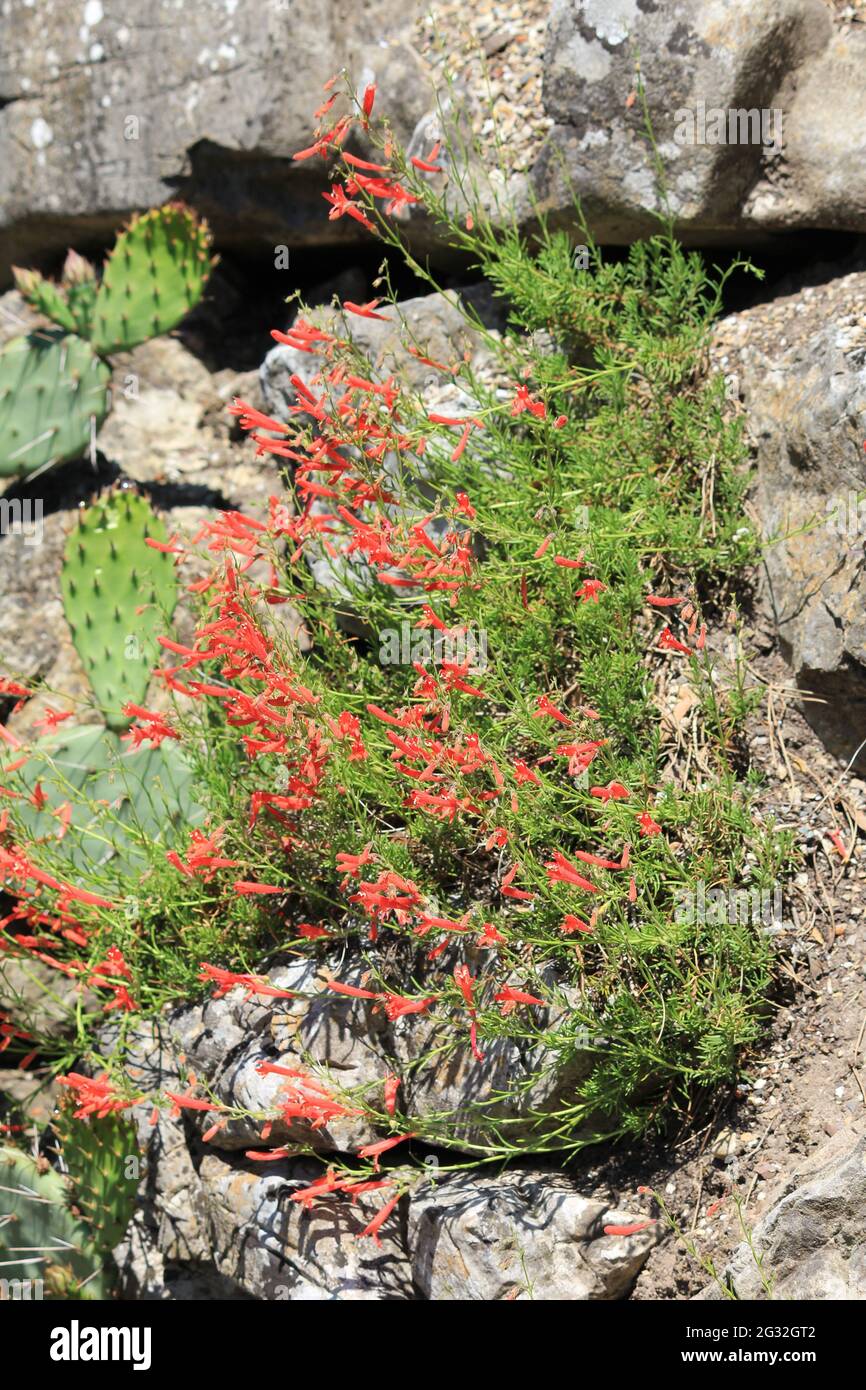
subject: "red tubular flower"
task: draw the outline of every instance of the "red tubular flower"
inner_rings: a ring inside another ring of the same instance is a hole
[[[647,836],[652,836],[661,833],[661,826],[655,822],[648,811],[643,811],[638,818],[638,823],[642,835]]]
[[[343,161],[352,167],[373,172],[385,173],[389,172],[387,166],[371,162],[363,159],[348,152],[343,152],[342,157]]]
[[[371,232],[375,233],[376,228],[362,211],[358,204],[347,197],[344,189],[340,185],[334,184],[330,192],[325,192],[322,196],[332,205],[328,220],[335,220],[347,214]]]
[[[166,854],[167,861],[180,872],[189,877],[199,877],[205,882],[210,882],[219,868],[238,867],[241,861],[220,857],[216,852],[222,838],[222,830],[218,829],[207,835],[198,830],[192,830],[186,861],[182,860],[176,851],[171,851]]]
[[[532,783],[539,786],[543,785],[540,778],[523,760],[517,759],[514,765],[514,770],[515,778],[518,783]]]
[[[265,980],[250,974],[233,972],[202,962],[198,979],[204,982],[211,981],[216,985],[212,998],[223,998],[234,986],[242,986],[247,992],[245,998],[249,1001],[255,994],[266,997],[290,999],[296,997],[295,992],[277,989]]]
[[[382,722],[397,727],[409,727],[417,721],[412,717],[411,712],[405,712],[399,717],[390,714],[377,705],[373,704],[367,704],[366,708],[369,713]]]
[[[607,586],[598,580],[588,579],[583,584],[580,589],[575,592],[575,596],[580,598],[584,602],[590,602],[597,603],[599,593],[605,591]]]
[[[563,882],[590,892],[596,892],[600,891],[598,887],[579,873],[566,857],[559,852],[555,850],[552,860],[545,864],[549,883]]]
[[[476,979],[472,977],[466,964],[463,963],[454,968],[454,980],[464,999],[470,1015],[470,1044],[473,1054],[477,1061],[482,1062],[486,1059],[479,1049],[477,1041],[477,1025],[475,1009],[473,1001],[473,992]]]
[[[400,1199],[399,1193],[387,1202],[359,1235],[358,1238],[372,1236],[378,1246],[382,1246],[378,1233],[385,1221],[397,1205]]]
[[[316,1199],[342,1189],[346,1180],[337,1178],[334,1169],[328,1169],[327,1173],[302,1189],[291,1194],[290,1200],[301,1203],[309,1211]]]
[[[457,462],[464,452],[470,436],[472,426],[471,422],[465,425],[460,440],[451,455],[451,462]]]
[[[586,851],[574,851],[575,857],[585,863],[598,867],[611,870],[617,870],[626,866],[619,861],[614,861]]]
[[[167,1090],[163,1094],[173,1102],[172,1116],[176,1117],[180,1115],[182,1109],[187,1109],[199,1112],[215,1112],[221,1110],[223,1107],[200,1099],[189,1094],[179,1095]]]
[[[0,722],[0,738],[15,750],[20,749],[22,745],[15,735],[8,730],[2,722]],[[11,770],[7,767],[6,771]]]
[[[99,1077],[89,1077],[76,1072],[72,1072],[58,1078],[58,1085],[69,1087],[75,1094],[79,1107],[74,1113],[75,1118],[87,1118],[93,1115],[101,1119],[112,1113],[117,1113],[137,1103],[135,1099],[125,1100],[117,1096],[113,1091],[109,1073],[103,1072]]]
[[[511,886],[514,878],[521,865],[514,865],[503,878],[501,891],[503,896],[509,898],[521,901],[533,901],[533,895],[525,890],[515,888]]]
[[[238,417],[241,427],[245,430],[261,429],[270,430],[276,433],[283,434],[288,433],[288,427],[283,423],[261,412],[241,399],[236,397],[228,408],[228,413]]]
[[[35,727],[46,733],[54,730],[62,722],[72,717],[73,711],[56,711],[51,706],[47,706],[45,714],[42,719],[35,721],[34,727]]]
[[[528,389],[525,385],[519,387],[511,404],[511,415],[516,416],[526,411],[538,418],[544,418],[546,414],[546,405],[541,401],[533,400],[529,393]]]
[[[376,861],[376,857],[371,852],[372,842],[369,842],[359,854],[352,854],[345,852],[338,852],[336,856],[336,866],[338,871],[348,876],[356,876],[361,868]]]
[[[140,722],[132,726],[124,738],[129,740],[136,750],[143,742],[149,741],[157,748],[166,738],[180,740],[180,735],[170,725],[164,715],[143,708],[128,701],[122,708],[122,712],[129,717],[135,718]]]
[[[438,173],[443,171],[442,166],[431,162],[420,159],[416,156],[412,156],[410,160],[411,164],[419,171],[433,173]]]
[[[396,1110],[396,1104],[397,1096],[401,1083],[400,1079],[396,1074],[392,1073],[385,1078],[384,1085],[384,1102],[387,1113],[393,1116]]]
[[[507,939],[492,923],[487,922],[482,925],[482,929],[478,939],[478,944],[483,948],[492,948],[505,943]]]
[[[388,316],[374,312],[381,301],[378,299],[374,299],[364,304],[356,304],[350,301],[343,301],[343,309],[356,316],[370,319],[386,321]]]
[[[594,929],[592,925],[584,922],[572,914],[566,914],[563,920],[560,924],[560,930],[567,934],[571,934],[575,932],[586,933],[591,933]]]
[[[331,979],[327,981],[325,987],[335,992],[352,997],[373,1000],[378,1000],[381,996],[377,993]]]
[[[60,891],[61,895],[61,901],[64,905],[69,900],[79,902],[86,905],[111,909],[115,907],[113,903],[89,891],[51,879],[48,875],[31,868],[28,876]]]
[[[392,1021],[404,1016],[425,1012],[435,1000],[437,996],[430,996],[419,999],[415,999],[394,994],[386,994],[381,996],[385,1002],[385,1012],[388,1019]]]
[[[537,706],[531,717],[533,718],[550,717],[565,725],[571,726],[573,721],[555,706],[552,703],[548,697],[544,695],[539,695],[537,699]]]
[[[477,514],[466,493],[459,490],[456,494],[455,503],[456,509],[469,519],[474,520]]]
[[[170,537],[169,542],[161,542],[149,537],[145,537],[145,544],[151,548],[162,553],[182,555],[185,553],[182,547],[178,543],[179,537],[175,534]]]
[[[590,795],[605,802],[612,800],[621,800],[628,799],[630,795],[629,791],[620,783],[612,780],[606,787],[596,786],[590,788]]]
[[[315,119],[318,120],[325,116],[331,109],[337,100],[338,94],[335,93],[328,97],[325,101],[313,114]]]
[[[468,930],[468,925],[472,910],[466,912],[460,921],[455,921],[451,919],[429,914],[425,912],[419,912],[419,925],[415,929],[415,933],[420,936],[424,936],[431,930],[462,933]]]
[[[473,989],[475,982],[475,978],[471,976],[468,966],[464,963],[456,965],[453,974],[454,980],[464,999],[466,1004],[471,1011],[474,1007],[473,998]]]
[[[653,1220],[646,1220],[626,1225],[624,1224],[610,1224],[603,1227],[604,1234],[610,1236],[628,1237],[653,1226],[656,1222]]]
[[[409,1133],[381,1140],[362,1147],[357,1151],[357,1156],[361,1158],[374,1158],[374,1170],[378,1172],[380,1167],[379,1161],[382,1154],[391,1150],[403,1142],[417,1137],[417,1132]]]
[[[840,834],[836,829],[832,829],[827,833],[837,853],[843,861],[847,861],[848,855],[848,851]]]
[[[300,1068],[286,1068],[275,1064],[260,1062],[256,1069],[262,1076],[277,1075],[286,1077],[286,1083],[281,1089],[278,1105],[283,1121],[288,1125],[299,1119],[308,1123],[313,1130],[320,1130],[335,1118],[358,1114],[357,1110],[348,1109],[317,1079]],[[267,1138],[267,1130],[262,1137]]]
[[[659,636],[658,641],[659,650],[670,650],[681,654],[692,655],[691,649],[686,645],[675,638],[669,627],[665,627]]]
[[[507,1016],[519,1005],[535,1005],[546,1006],[546,1001],[507,985],[494,996],[495,1001],[502,1004],[501,1012],[503,1016]]]

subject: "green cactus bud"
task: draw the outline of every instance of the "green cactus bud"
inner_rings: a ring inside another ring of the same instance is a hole
[[[213,264],[210,255],[211,238],[207,224],[178,202],[134,217],[120,235],[105,264],[102,281],[97,294],[91,338],[97,352],[104,354],[125,350],[173,328],[200,299]]]
[[[79,514],[78,524],[68,537],[61,576],[64,609],[72,636],[108,726],[116,731],[128,728],[131,720],[120,711],[126,702],[142,703],[159,651],[157,639],[170,619],[177,601],[177,583],[172,556],[147,546],[147,538],[165,542],[166,529],[144,498],[128,491],[118,491]]]
[[[13,339],[0,349],[0,476],[29,476],[57,463],[80,456],[88,446],[92,429],[101,422],[108,410],[109,368],[95,356],[88,344],[75,335],[40,329],[27,337]]]
[[[61,279],[62,285],[67,289],[74,285],[96,284],[96,273],[92,264],[73,249],[69,249],[64,264]]]
[[[82,338],[90,338],[97,291],[96,277],[94,267],[74,250],[69,250],[63,268],[61,284],[65,290],[67,305],[75,323],[75,330]]]

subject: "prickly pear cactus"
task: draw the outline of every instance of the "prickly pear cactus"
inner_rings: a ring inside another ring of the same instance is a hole
[[[204,817],[204,810],[194,800],[192,771],[175,741],[133,749],[101,725],[87,725],[64,733],[62,729],[36,742],[27,761],[10,775],[9,788],[19,793],[10,810],[17,831],[30,843],[37,842],[57,856],[67,869],[90,873],[96,868],[113,871],[119,880],[141,873],[147,862],[146,848],[162,842],[167,851]]]
[[[110,369],[95,355],[87,343],[75,335],[40,330],[26,337],[13,339],[0,349],[0,476],[28,476],[54,464],[82,455],[90,440],[92,431],[107,414]]]
[[[33,744],[29,758],[11,773],[10,788],[18,793],[10,810],[17,829],[30,843],[40,843],[69,869],[91,872],[95,867],[104,868],[121,880],[143,870],[147,847],[160,842],[168,849],[205,815],[193,796],[193,772],[176,740],[135,748],[117,736],[133,722],[120,711],[126,702],[142,703],[158,653],[157,635],[165,629],[178,597],[172,557],[145,544],[148,537],[164,542],[166,530],[143,497],[121,489],[85,510],[68,538],[61,579],[64,606],[73,639],[86,668],[106,724],[58,730]]]
[[[179,202],[134,217],[121,234],[107,259],[99,285],[92,264],[70,250],[58,285],[32,270],[13,269],[17,288],[34,308],[60,326],[67,336],[44,330],[13,341],[0,350],[0,475],[24,476],[81,454],[109,408],[109,366],[99,359],[168,331],[199,301],[213,265],[209,227]]]
[[[4,1267],[4,1277],[10,1280],[42,1280],[47,1297],[87,1299],[104,1299],[108,1292],[100,1256],[85,1225],[74,1216],[68,1205],[69,1190],[61,1175],[46,1163],[10,1147],[2,1147],[0,1151],[0,1206],[4,1219],[0,1220],[0,1262]]]
[[[74,641],[109,729],[126,730],[132,721],[120,712],[125,702],[142,703],[159,650],[157,640],[173,612],[177,597],[177,584],[172,556],[147,546],[147,538],[166,541],[165,526],[142,497],[128,491],[118,491],[80,513],[77,527],[68,536],[61,577],[64,609]]]
[[[210,253],[211,239],[208,226],[181,203],[173,203],[134,217],[120,235],[106,262],[96,298],[91,337],[95,351],[105,354],[128,349],[152,337],[168,332],[199,301],[212,266]]]
[[[139,1147],[134,1124],[124,1116],[115,1112],[101,1118],[75,1119],[72,1112],[75,1107],[67,1102],[58,1109],[53,1125],[61,1158],[68,1174],[74,1204],[91,1234],[92,1243],[99,1252],[106,1255],[119,1243],[134,1212],[140,1165]]]

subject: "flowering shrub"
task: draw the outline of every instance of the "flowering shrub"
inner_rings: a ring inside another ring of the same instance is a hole
[[[567,235],[543,230],[530,246],[506,220],[492,221],[445,137],[421,158],[397,148],[368,90],[343,117],[329,95],[315,144],[296,158],[322,157],[334,166],[329,217],[352,217],[386,245],[401,246],[408,218],[427,216],[506,298],[512,324],[494,335],[464,309],[496,367],[483,378],[470,360],[436,361],[384,297],[298,318],[289,332],[272,334],[309,360],[286,423],[237,400],[231,407],[258,453],[285,459],[287,489],[262,520],[231,511],[205,523],[192,542],[168,541],[181,575],[193,549],[210,556],[211,573],[187,586],[201,610],[193,642],[162,638],[171,711],[136,708],[132,744],[179,742],[207,819],[176,844],[139,838],[147,869],[133,887],[107,862],[70,875],[59,838],[26,844],[16,827],[16,750],[6,770],[0,865],[15,903],[4,922],[3,951],[38,958],[99,996],[101,1007],[81,1005],[74,1056],[81,1115],[103,1115],[143,1099],[123,1069],[123,1046],[97,1062],[100,1013],[149,1013],[201,989],[285,999],[266,971],[285,957],[319,957],[328,967],[326,989],[407,1028],[437,1024],[409,1071],[469,1052],[483,1075],[486,1054],[509,1045],[556,1081],[543,1105],[500,1093],[449,1111],[416,1115],[402,1110],[406,1072],[390,1071],[375,1092],[347,1093],[312,1065],[269,1069],[286,1078],[278,1112],[261,1115],[261,1162],[304,1150],[266,1146],[274,1119],[306,1123],[310,1140],[337,1115],[364,1114],[382,1134],[297,1197],[385,1188],[388,1200],[365,1233],[375,1236],[415,1171],[404,1164],[379,1173],[382,1156],[411,1138],[485,1157],[574,1148],[600,1135],[636,1134],[665,1122],[697,1092],[732,1078],[739,1053],[757,1040],[771,971],[770,943],[756,925],[676,920],[677,893],[696,880],[709,883],[776,880],[788,846],[753,813],[738,731],[749,701],[717,678],[713,634],[731,623],[732,583],[754,549],[740,506],[745,483],[740,427],[725,411],[721,384],[702,375],[703,350],[722,287],[664,231],[609,265],[591,244],[591,269],[575,270]],[[390,318],[410,353],[465,403],[455,414],[435,411],[398,376],[383,377],[352,341],[352,323]],[[381,661],[379,635],[407,624],[418,634],[484,633],[486,660]],[[656,690],[685,681],[700,701],[693,748],[679,758],[666,738]],[[148,1096],[158,1106],[209,1112],[208,1140],[236,1114],[192,1080],[186,1090]]]

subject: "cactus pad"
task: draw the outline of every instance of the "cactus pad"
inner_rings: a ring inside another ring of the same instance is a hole
[[[10,1147],[2,1147],[0,1152],[0,1212],[5,1219],[0,1222],[0,1259],[5,1277],[10,1280],[42,1280],[48,1296],[101,1300],[107,1293],[100,1259],[95,1250],[86,1226],[74,1216],[68,1205],[69,1190],[61,1175],[46,1163]]]
[[[74,1104],[67,1099],[58,1109],[53,1124],[61,1159],[69,1177],[74,1201],[90,1234],[94,1248],[106,1256],[121,1240],[134,1211],[140,1163],[138,1143],[134,1124],[126,1115],[111,1113],[100,1118],[74,1118]]]
[[[80,337],[49,331],[37,331],[26,337],[13,339],[0,350],[0,476],[30,475],[52,465],[81,455],[89,444],[93,420],[98,425],[107,413],[109,369]]]
[[[118,491],[80,513],[78,524],[68,537],[61,577],[64,609],[75,644],[109,728],[124,731],[132,721],[120,713],[125,702],[142,703],[159,650],[157,639],[173,613],[178,593],[172,556],[146,545],[147,538],[165,542],[166,529],[144,498],[127,491]]]
[[[135,751],[102,726],[87,725],[64,733],[61,729],[34,744],[29,759],[10,776],[9,788],[21,794],[9,804],[17,832],[29,842],[37,841],[50,848],[63,863],[66,872],[91,872],[96,867],[110,867],[120,878],[141,873],[147,864],[146,847],[162,843],[167,850],[187,836],[189,827],[201,821],[205,812],[194,802],[192,772],[177,742],[168,739],[158,747],[146,745]]]
[[[128,349],[152,337],[168,332],[199,301],[212,267],[210,229],[182,204],[176,202],[134,217],[120,235],[105,264],[95,304],[91,340],[97,353],[105,354]]]

